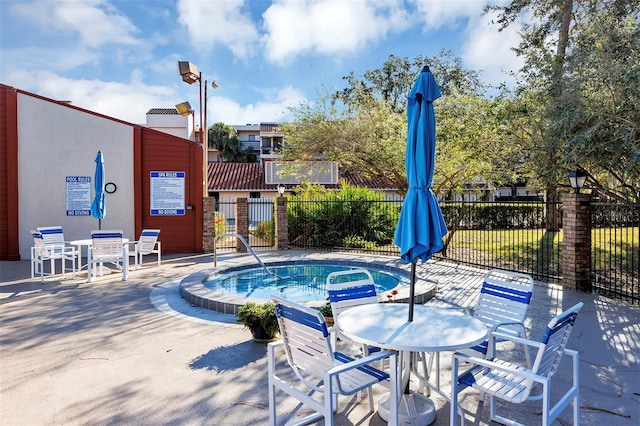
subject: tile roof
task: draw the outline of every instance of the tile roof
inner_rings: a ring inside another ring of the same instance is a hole
[[[158,115],[180,115],[176,108],[152,108],[146,113],[147,115],[151,114]]]
[[[240,163],[208,162],[208,184],[207,186],[209,191],[276,191],[277,184],[265,184],[265,174],[264,169],[260,163]],[[367,179],[348,171],[344,171],[340,169],[340,178],[345,180],[351,184],[358,187],[363,187],[375,190],[383,190],[392,191],[396,189],[390,186],[379,179]],[[323,185],[330,189],[340,189],[341,184]]]

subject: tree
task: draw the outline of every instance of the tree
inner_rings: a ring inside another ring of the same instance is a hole
[[[528,121],[537,127],[529,132],[534,138],[530,140],[532,169],[538,171],[536,177],[546,189],[548,201],[555,199],[558,186],[565,182],[568,171],[578,167],[587,170],[590,176],[588,184],[594,190],[621,198],[626,194],[640,194],[640,160],[638,91],[640,86],[639,19],[640,13],[638,0],[517,0],[503,6],[494,6],[486,9],[499,12],[498,22],[503,29],[512,24],[517,17],[529,14],[533,16],[523,28],[521,42],[515,51],[526,59],[521,74],[520,96],[531,106],[530,100],[536,99],[538,107],[525,109],[527,113],[535,110],[538,118],[519,116],[514,121],[520,125]],[[551,229],[558,229],[556,222],[549,224]],[[605,190],[607,183],[614,186]]]
[[[254,151],[251,147],[244,149],[241,142],[237,139],[237,131],[232,127],[220,122],[211,126],[208,131],[209,148],[214,148],[222,152],[224,162],[235,162],[246,163],[255,162],[257,157]]]
[[[492,118],[493,103],[481,94],[483,88],[476,72],[463,69],[461,63],[448,52],[443,52],[436,58],[418,57],[412,61],[391,55],[381,68],[367,71],[359,78],[352,73],[345,78],[348,85],[335,93],[321,92],[315,102],[302,104],[291,109],[295,120],[286,127],[287,147],[284,152],[286,159],[321,159],[337,161],[340,165],[366,177],[376,177],[397,188],[402,195],[407,189],[404,160],[406,145],[406,100],[418,73],[428,63],[444,96],[435,102],[437,129],[437,155],[433,189],[434,193],[459,191],[466,180],[479,176],[485,177],[490,174],[490,160],[501,154],[499,149],[496,153],[495,122]]]

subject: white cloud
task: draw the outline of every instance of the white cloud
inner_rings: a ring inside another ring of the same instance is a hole
[[[56,100],[71,101],[72,105],[133,123],[146,124],[146,112],[153,107],[173,107],[177,98],[176,91],[170,87],[145,84],[139,81],[139,71],[132,71],[131,82],[112,82],[97,80],[79,79],[71,79],[49,71],[13,71],[7,76],[10,83],[16,87]]]
[[[267,121],[286,121],[290,119],[289,107],[300,103],[306,100],[303,93],[296,89],[291,87],[286,87],[281,89],[265,91],[263,100],[245,105],[241,105],[234,100],[226,98],[209,96],[208,111],[208,120],[210,124],[217,122],[223,122],[226,124],[246,124],[250,123],[255,124]]]
[[[214,44],[226,45],[237,58],[245,59],[251,56],[254,44],[258,39],[258,32],[254,24],[249,17],[242,12],[244,0],[207,1],[199,0],[178,0],[177,7],[179,22],[187,27],[191,41],[196,45],[195,50],[210,50]]]
[[[521,21],[517,21],[501,32],[498,32],[498,25],[491,25],[492,15],[485,15],[478,19],[472,21],[466,34],[467,39],[462,48],[462,56],[464,63],[472,69],[482,71],[482,80],[495,85],[502,82],[506,82],[508,86],[514,86],[515,78],[507,74],[510,71],[517,71],[523,66],[524,62],[511,48],[517,46],[520,40]]]
[[[38,25],[42,31],[63,33],[78,34],[80,43],[92,47],[96,47],[106,44],[138,44],[138,40],[132,35],[138,31],[128,18],[118,13],[108,1],[102,0],[60,0],[54,1],[40,0],[30,2],[14,4],[11,10],[21,17]]]
[[[390,32],[399,32],[407,28],[409,18],[400,1],[391,0],[374,2],[331,0],[276,0],[263,14],[265,29],[267,33],[263,38],[266,49],[265,56],[268,61],[278,64],[284,64],[292,61],[294,57],[308,53],[318,53],[324,55],[352,53],[368,44],[384,39]]]
[[[487,1],[473,0],[412,0],[422,21],[424,22],[426,30],[436,30],[443,27],[453,28],[457,27],[462,19],[474,16],[480,16]]]

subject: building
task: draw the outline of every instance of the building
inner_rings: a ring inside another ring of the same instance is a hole
[[[195,253],[203,251],[203,155],[201,146],[186,138],[170,134],[178,129],[162,132],[77,107],[68,102],[57,101],[5,85],[0,83],[0,260],[29,259],[33,241],[30,231],[39,226],[62,225],[67,240],[90,238],[91,230],[98,229],[98,220],[92,217],[87,207],[94,195],[93,182],[96,153],[102,151],[105,159],[106,181],[115,184],[115,192],[106,194],[106,216],[102,221],[102,229],[121,229],[125,237],[134,241],[144,228],[161,229],[160,239],[164,253]],[[170,206],[162,210],[157,206]]]

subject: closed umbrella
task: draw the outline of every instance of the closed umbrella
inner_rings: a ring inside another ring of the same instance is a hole
[[[433,101],[439,98],[441,94],[429,67],[425,66],[419,75],[408,98],[407,111],[407,144],[405,160],[408,188],[394,235],[394,243],[400,247],[401,258],[411,266],[409,316],[408,321],[413,321],[414,300],[417,259],[426,261],[443,248],[442,239],[448,231],[437,200],[431,190],[431,186],[435,169],[436,129]]]
[[[105,196],[103,188],[104,188],[104,179],[105,171],[103,155],[99,150],[95,159],[96,165],[94,180],[95,196],[91,208],[91,215],[99,220],[99,228],[101,231],[101,220],[105,217],[106,211]]]

